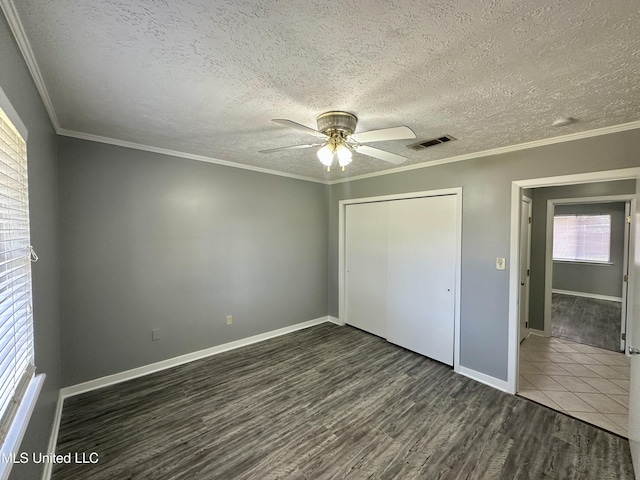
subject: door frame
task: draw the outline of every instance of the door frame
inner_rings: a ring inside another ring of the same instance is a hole
[[[640,183],[640,168],[627,168],[625,169],[612,170],[519,180],[512,182],[511,195],[511,214],[510,259],[518,258],[520,242],[520,218],[522,189],[552,186],[558,186],[609,181],[633,179]],[[515,395],[517,386],[517,378],[519,367],[519,315],[518,310],[519,272],[519,262],[512,262],[513,267],[510,272],[509,278],[508,335],[508,362],[506,391]],[[629,292],[627,318],[633,320],[633,301],[635,280],[634,269],[630,269],[628,287]],[[630,258],[635,258],[635,235],[631,234],[629,252]],[[632,224],[632,233],[638,229],[637,225]],[[632,344],[632,339],[627,335],[627,344]],[[631,333],[631,325],[628,325],[627,333]],[[630,214],[635,220],[635,211]]]
[[[380,196],[356,198],[339,201],[338,250],[338,321],[339,325],[345,325],[346,277],[345,260],[346,210],[346,206],[352,204],[377,202],[449,195],[457,195],[456,222],[456,241],[454,317],[454,372],[460,372],[460,316],[461,294],[461,264],[462,242],[462,204],[463,200],[462,187],[404,193]]]
[[[628,283],[630,269],[629,265],[631,257],[630,254],[631,237],[632,239],[631,231],[632,221],[628,221],[628,219],[633,219],[632,212],[635,212],[635,199],[625,203],[624,245],[623,274],[627,276],[627,282],[623,282],[622,303],[621,341],[620,342],[621,350],[627,354],[627,330],[629,310],[628,306],[629,294],[629,281]]]
[[[553,222],[556,205],[586,204],[591,203],[630,203],[630,212],[635,212],[635,194],[624,194],[622,195],[615,195],[592,197],[577,198],[551,199],[547,199],[547,212],[545,238],[545,270],[544,293],[544,326],[543,335],[547,337],[551,336],[552,285],[553,281]],[[625,223],[625,233],[624,254],[623,263],[625,263],[629,255],[629,249],[631,245],[627,239],[627,228]],[[623,329],[626,324],[626,317],[628,313],[624,307],[625,295],[623,293],[622,297],[623,307],[622,317]],[[623,265],[623,274],[629,274],[624,270],[627,270]],[[623,284],[623,292],[626,287]]]

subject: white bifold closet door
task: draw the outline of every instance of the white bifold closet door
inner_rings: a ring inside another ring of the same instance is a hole
[[[455,264],[456,260],[456,195],[447,195],[389,202],[387,301],[387,339],[391,342],[449,365],[453,366],[454,354]]]
[[[387,297],[386,293],[387,285],[387,258],[388,202],[379,202],[348,205],[346,209],[346,282],[347,299],[346,304],[346,323],[386,339]]]
[[[363,204],[348,205],[346,209],[346,317],[346,323],[383,337],[391,342],[449,365],[453,365],[454,349],[455,286],[457,232],[456,225],[458,196],[454,195],[438,196]]]

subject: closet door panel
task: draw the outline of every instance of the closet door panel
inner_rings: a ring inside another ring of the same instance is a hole
[[[386,339],[387,329],[387,261],[388,202],[347,205],[346,211],[345,263],[346,269],[346,288],[345,319],[346,323]]]
[[[447,195],[389,202],[388,223],[387,339],[391,342],[449,365],[453,365],[455,291],[456,231],[457,195]]]

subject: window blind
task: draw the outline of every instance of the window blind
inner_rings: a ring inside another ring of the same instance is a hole
[[[553,240],[553,260],[559,260],[603,263],[610,262],[611,215],[605,214],[598,214],[576,215],[554,215]]]
[[[0,108],[0,443],[4,440],[23,395],[35,371],[34,362],[31,281],[29,218],[28,199],[26,143],[3,111]]]

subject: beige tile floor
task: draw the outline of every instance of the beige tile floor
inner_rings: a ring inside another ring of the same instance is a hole
[[[531,335],[520,344],[519,378],[518,395],[522,396],[625,437],[628,437],[628,406],[630,370],[629,359],[623,354],[573,342],[555,337],[549,338]]]

